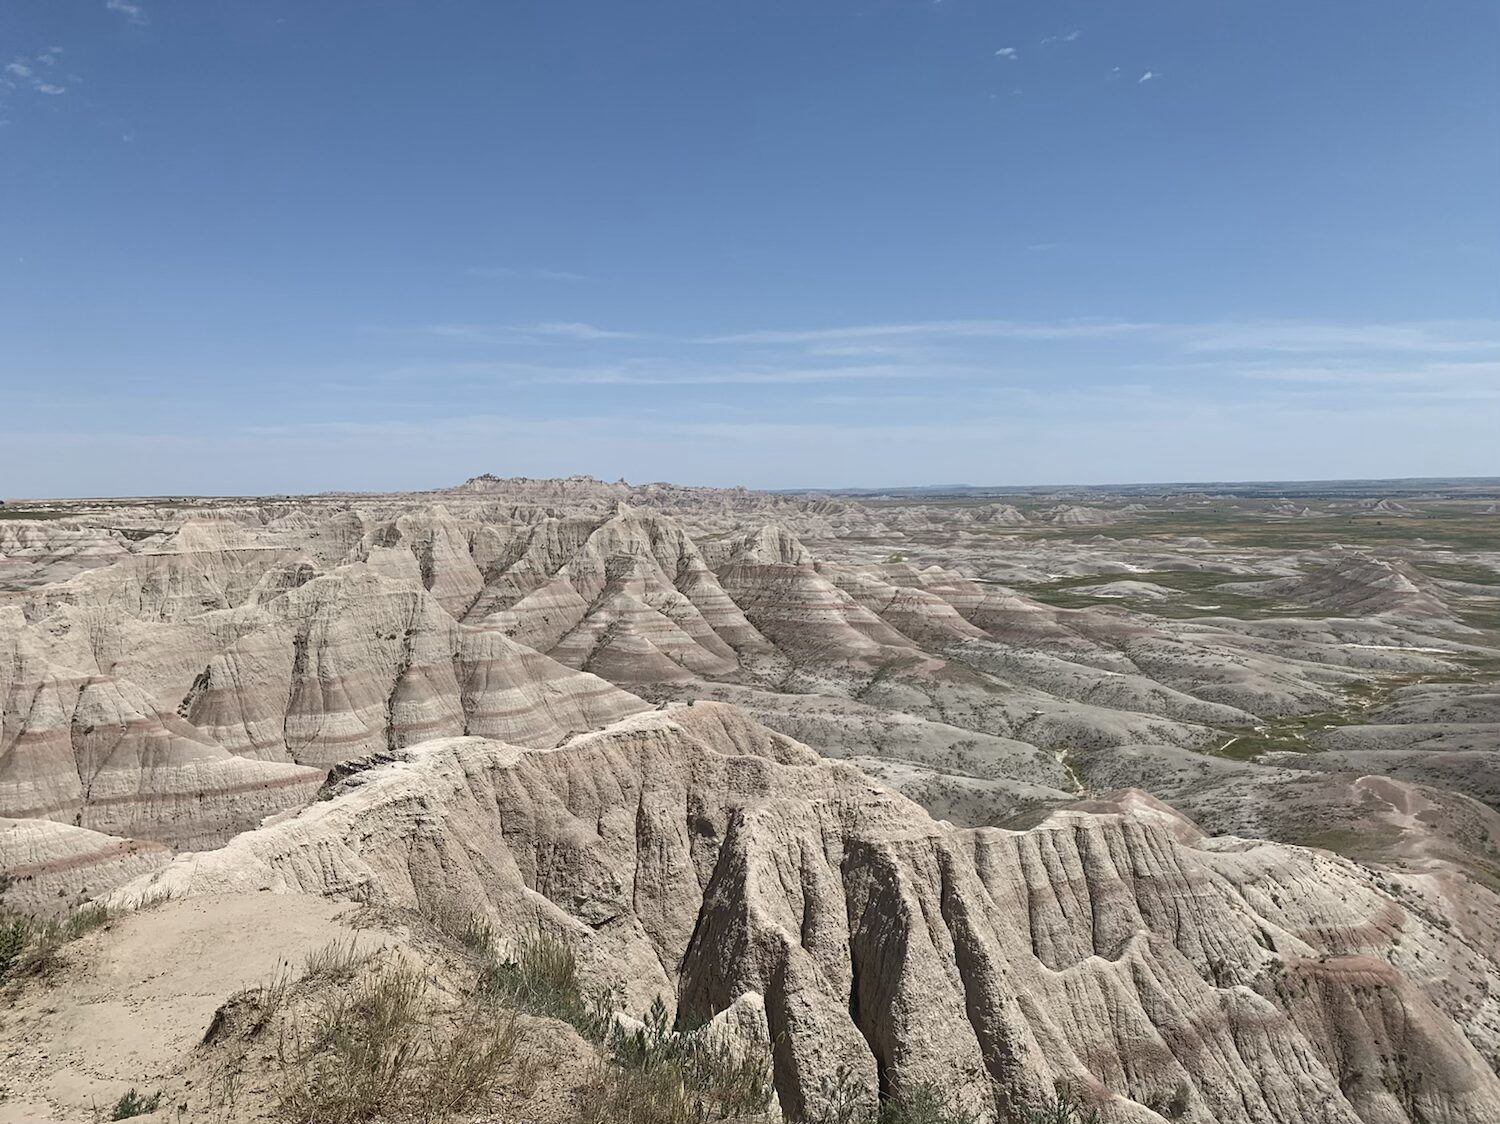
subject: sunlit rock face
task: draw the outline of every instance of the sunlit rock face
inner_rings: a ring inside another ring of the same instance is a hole
[[[1103,1096],[1114,1118],[1143,1121],[1489,1121],[1500,1108],[1500,1083],[1486,1061],[1500,1045],[1500,965],[1461,937],[1409,910],[1373,876],[1347,860],[1283,845],[1211,841],[1161,802],[1134,792],[1054,816],[1034,830],[958,829],[934,821],[908,800],[723,706],[702,704],[632,717],[551,750],[528,750],[485,739],[437,739],[370,763],[301,815],[176,862],[121,889],[119,901],[248,890],[345,895],[437,910],[450,901],[478,903],[507,934],[542,926],[567,933],[594,974],[623,981],[636,1002],[664,992],[700,1016],[724,1010],[748,994],[762,997],[782,1109],[814,1112],[838,1065],[852,1066],[869,1090],[938,1081],[986,1121],[1066,1080]]]

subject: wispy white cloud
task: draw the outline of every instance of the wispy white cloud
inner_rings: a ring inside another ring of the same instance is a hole
[[[1150,70],[1146,70],[1137,81],[1137,84],[1140,84],[1159,79],[1162,75]]]
[[[149,18],[143,8],[130,0],[105,0],[105,9],[121,14],[134,23],[143,24],[149,22]]]
[[[80,82],[81,78],[75,74],[58,75],[52,71],[63,52],[62,47],[50,47],[33,56],[17,55],[0,70],[0,91],[8,90],[55,96],[68,93],[68,85]]]
[[[481,343],[495,342],[496,336],[492,329],[481,325],[454,323],[436,323],[422,326],[419,330],[422,334],[444,339]]]
[[[1055,43],[1070,43],[1076,41],[1081,35],[1081,30],[1075,29],[1065,34],[1050,36],[1046,36],[1040,39],[1040,45],[1045,46]]]
[[[712,347],[801,348],[808,354],[835,357],[926,354],[929,348],[1000,342],[1077,345],[1114,341],[1164,348],[1183,354],[1426,354],[1437,356],[1478,356],[1500,351],[1500,319],[1375,322],[1281,319],[1187,322],[1094,318],[1049,320],[967,319],[903,321],[788,329],[757,329],[694,337],[601,327],[588,322],[562,320],[494,325],[454,322],[431,323],[415,329],[419,334],[437,338],[493,344],[531,340],[575,341],[648,341],[654,347]],[[1039,253],[1059,247],[1062,243],[1040,242],[1026,246]]]
[[[952,369],[919,368],[904,364],[870,364],[866,365],[787,367],[745,367],[741,368],[638,371],[630,370],[579,372],[559,371],[553,377],[534,380],[561,384],[576,383],[599,385],[646,386],[777,385],[817,384],[874,380],[903,380],[955,376]]]
[[[1188,351],[1262,351],[1296,353],[1371,352],[1429,353],[1440,354],[1483,351],[1500,348],[1500,322],[1486,320],[1470,321],[1419,321],[1399,323],[1338,323],[1291,320],[1272,320],[1192,325],[1166,326],[1169,334]]]
[[[1500,393],[1500,360],[1479,360],[1467,362],[1426,362],[1404,367],[1361,364],[1331,364],[1291,365],[1264,363],[1242,366],[1232,372],[1240,378],[1266,382],[1374,390],[1386,388],[1442,388],[1484,392],[1488,397]]]
[[[1093,319],[1026,321],[976,319],[902,322],[807,329],[766,329],[700,338],[699,343],[718,345],[820,345],[873,346],[894,340],[951,345],[964,341],[1000,341],[1077,344],[1114,340],[1166,349],[1185,355],[1214,353],[1323,354],[1373,355],[1384,354],[1476,355],[1500,350],[1500,320],[1421,321],[1378,323],[1272,320],[1187,323]],[[1050,248],[1050,243],[1036,243],[1035,249]]]
[[[760,330],[702,338],[701,342],[715,344],[783,344],[893,337],[977,337],[1043,340],[1101,338],[1139,333],[1152,329],[1154,325],[1129,322],[1078,320],[1047,322],[1033,322],[998,320],[948,320],[881,324],[802,330]]]
[[[1003,47],[994,52],[996,57],[1003,58],[1012,61],[1016,61],[1019,57],[1017,49],[1013,47]]]
[[[529,324],[489,325],[466,323],[437,323],[424,325],[417,329],[420,334],[455,341],[492,344],[538,338],[581,341],[622,340],[636,338],[638,333],[612,330],[577,321],[547,321]]]
[[[844,358],[867,358],[874,357],[915,359],[931,353],[929,348],[904,344],[878,343],[854,343],[817,345],[807,348],[807,354],[817,357]]]
[[[587,323],[567,321],[551,321],[527,325],[513,325],[513,330],[527,334],[581,340],[625,339],[634,337],[636,333],[603,329]]]

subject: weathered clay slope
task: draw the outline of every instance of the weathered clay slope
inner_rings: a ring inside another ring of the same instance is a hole
[[[600,726],[646,706],[639,700],[593,675],[577,672],[494,631],[462,627],[422,587],[379,575],[367,565],[355,564],[303,584],[266,604],[267,625],[243,637],[210,661],[181,707],[192,724],[238,755],[326,767],[376,751],[443,736],[476,734],[528,745],[552,745],[566,735]]]
[[[1153,806],[1147,816],[1064,813],[1033,832],[950,829],[850,767],[820,761],[808,748],[747,721],[731,707],[704,704],[634,717],[546,752],[477,739],[438,739],[346,779],[327,800],[210,853],[187,856],[118,892],[118,901],[247,890],[365,896],[424,909],[479,905],[510,936],[540,927],[567,934],[594,975],[622,976],[632,1002],[665,990],[698,1015],[723,1009],[747,991],[763,995],[781,1105],[793,1116],[809,1108],[837,1064],[852,1064],[871,1092],[923,1079],[960,1091],[984,1120],[1066,1078],[1110,1097],[1111,1120],[1205,1124],[1486,1124],[1500,1116],[1500,1082],[1486,1063],[1500,1045],[1500,969],[1474,945],[1402,906],[1369,871],[1330,856],[1283,846],[1226,841],[1189,846],[1182,825]]]
[[[622,504],[609,518],[548,519],[532,527],[509,555],[492,559],[484,585],[464,619],[493,627],[572,666],[628,681],[720,675],[735,670],[737,649],[763,649],[768,646],[719,584],[682,526],[656,513],[637,511]]]
[[[86,571],[109,565],[125,557],[128,552],[119,535],[102,528],[75,522],[4,520],[0,522],[0,591],[22,590],[68,579]]]
[[[0,885],[0,907],[42,915],[64,911],[85,900],[103,894],[170,861],[171,851],[161,843],[119,838],[49,820],[0,818],[0,869],[6,877]]]
[[[95,676],[54,665],[41,652],[42,645],[15,607],[0,609],[0,816],[50,819],[120,836],[159,840],[178,847],[216,846],[269,813],[300,805],[314,793],[323,774],[294,765],[255,761],[232,755],[177,715],[161,711],[145,691],[126,680]]]

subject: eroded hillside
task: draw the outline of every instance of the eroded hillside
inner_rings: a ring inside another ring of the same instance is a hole
[[[1147,502],[1059,496],[995,502],[799,498],[670,486],[478,479],[445,494],[37,508],[0,524],[0,860],[7,908],[55,917],[92,898],[116,919],[60,953],[61,972],[95,973],[156,922],[225,909],[269,923],[280,902],[361,902],[381,937],[443,978],[420,934],[454,915],[482,922],[499,956],[543,937],[565,942],[589,988],[617,987],[620,1010],[639,1014],[660,997],[684,1028],[713,1017],[765,1051],[772,1113],[822,1122],[840,1095],[871,1109],[915,1089],[949,1090],[952,1112],[1010,1122],[1064,1086],[1117,1121],[1422,1123],[1500,1118],[1500,742],[1497,554],[1481,507],[1438,505],[1419,535],[1386,533],[1410,514],[1365,501],[1297,507],[1230,497]],[[119,1059],[46,996],[58,980],[16,970],[0,1034],[15,1045],[26,1119],[72,1120],[124,1079]],[[140,1053],[137,1078],[198,1113],[202,1058],[180,1027]],[[261,1074],[264,1096],[213,1107],[226,1120],[277,1112],[275,1075]],[[223,1002],[232,992],[168,963],[162,985]],[[536,1092],[563,1121],[575,1092]],[[1304,538],[1310,519],[1342,534]]]

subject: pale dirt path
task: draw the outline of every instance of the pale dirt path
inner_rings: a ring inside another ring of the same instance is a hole
[[[29,981],[10,1007],[0,999],[0,1083],[8,1094],[0,1103],[0,1124],[78,1124],[106,1118],[117,1099],[132,1086],[147,1095],[168,1084],[190,1049],[198,1043],[215,1010],[232,993],[267,982],[284,960],[299,972],[307,953],[337,940],[348,940],[357,906],[304,895],[236,894],[178,900],[121,917],[65,949],[68,964],[54,985]],[[365,930],[355,938],[372,946],[387,942],[385,935]],[[167,1103],[149,1119],[174,1119]]]

